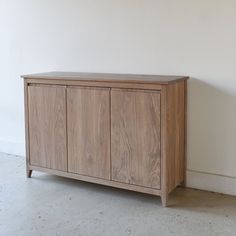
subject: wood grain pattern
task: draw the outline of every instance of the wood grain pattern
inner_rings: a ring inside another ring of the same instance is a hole
[[[185,91],[185,81],[169,85],[167,89],[167,127],[166,125],[167,133],[167,164],[168,192],[170,192],[177,186],[184,182],[185,178],[185,134],[185,98],[186,100]]]
[[[160,107],[160,93],[156,91],[126,90],[111,90],[111,149],[112,171],[112,180],[142,186],[160,189]]]
[[[168,173],[167,152],[167,107],[167,86],[164,86],[161,91],[161,196],[162,204],[165,208],[168,204],[168,181],[167,177]]]
[[[187,113],[187,77],[182,77],[147,75],[129,75],[55,72],[24,76],[25,100],[26,155],[26,161],[27,177],[31,176],[32,170],[36,170],[75,179],[161,196],[163,206],[167,206],[169,193],[178,185],[184,185],[186,171]]]
[[[118,188],[125,189],[132,191],[140,192],[153,195],[160,196],[161,192],[160,190],[156,189],[150,188],[134,185],[127,184],[109,180],[99,178],[72,173],[61,171],[46,168],[34,166],[28,166],[33,170],[40,171],[51,174],[69,178],[75,179],[79,180],[107,186],[110,186]]]
[[[67,99],[68,121],[68,166],[69,172],[106,179],[110,179],[110,89],[101,89],[89,87],[87,88],[76,87],[67,89]]]
[[[29,112],[29,140],[30,164],[37,166],[45,167],[58,170],[67,171],[67,158],[66,135],[66,88],[61,86],[28,86]]]

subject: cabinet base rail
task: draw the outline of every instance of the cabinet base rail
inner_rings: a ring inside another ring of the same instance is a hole
[[[42,172],[49,174],[68,178],[82,181],[91,183],[98,184],[111,187],[128,190],[136,192],[139,192],[156,196],[161,196],[162,206],[167,206],[168,202],[168,196],[165,195],[167,194],[162,193],[162,191],[158,189],[154,189],[141,186],[123,183],[111,180],[109,180],[98,178],[72,173],[56,170],[51,169],[37,166],[30,165],[27,170],[27,177],[31,179],[33,171],[37,171]]]

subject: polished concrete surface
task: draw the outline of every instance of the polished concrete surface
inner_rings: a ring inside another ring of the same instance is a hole
[[[28,236],[35,236],[39,235],[48,236],[60,235],[73,236],[124,236],[128,235],[141,236],[165,236],[170,235],[185,236],[236,236],[236,197],[227,196],[208,192],[180,188],[174,191],[171,195],[170,201],[171,207],[166,208],[162,208],[160,198],[153,196],[87,183],[49,175],[37,172],[33,172],[32,178],[28,180],[25,176],[25,163],[24,158],[5,154],[0,154],[0,236],[13,236],[17,235]]]

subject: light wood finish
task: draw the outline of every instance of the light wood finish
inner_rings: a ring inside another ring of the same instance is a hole
[[[28,86],[29,118],[29,146],[30,156],[29,160],[32,165],[50,168],[60,170],[67,171],[67,157],[66,134],[66,88],[57,86]]]
[[[138,90],[112,90],[111,95],[111,119],[112,123],[111,128],[111,144],[112,176],[112,180],[142,186],[160,189],[160,159],[161,161],[160,152],[160,93],[155,91],[151,92]]]
[[[50,85],[57,85],[70,86],[91,87],[110,88],[122,88],[127,89],[127,88],[131,89],[135,89],[154,90],[161,90],[163,86],[160,84],[154,83],[156,84],[147,83],[149,84],[139,83],[131,83],[106,81],[106,82],[100,81],[102,82],[96,81],[91,81],[81,80],[83,81],[75,80],[68,80],[52,79],[54,80],[46,79],[37,79],[37,83],[37,84]],[[35,84],[36,80],[36,79],[26,79],[28,84]]]
[[[24,101],[25,119],[25,142],[26,160],[26,174],[28,178],[30,178],[32,173],[32,172],[29,167],[30,161],[29,156],[30,158],[29,141],[29,119],[28,100],[28,84],[26,80],[24,80]]]
[[[85,88],[75,87],[67,89],[67,101],[68,123],[68,171],[73,173],[107,179],[110,179],[110,89],[103,89],[87,87]]]
[[[184,178],[182,184],[183,187],[187,186],[186,185],[186,177],[187,161],[187,124],[188,126],[187,119],[187,115],[188,105],[187,100],[188,102],[187,96],[188,98],[188,92],[187,94],[188,89],[187,80],[185,80],[184,83],[184,114],[185,112],[184,121],[184,152],[183,163],[184,161],[183,166],[183,170],[184,176],[183,176]]]
[[[162,191],[161,195],[163,207],[168,205],[168,196],[176,187],[181,185],[184,186],[186,179],[186,161],[187,131],[186,133],[187,125],[187,81],[179,81],[178,83],[174,83],[167,86],[163,87],[162,92],[162,103],[161,107],[162,121],[161,131],[162,143],[162,176]]]
[[[92,73],[70,72],[49,72],[47,73],[42,73],[30,75],[25,75],[21,77],[25,78],[34,79],[55,80],[63,80],[82,81],[97,82],[115,82],[113,83],[119,82],[128,83],[155,84],[167,84],[184,80],[188,77],[181,76],[177,76],[155,75],[150,75],[120,74],[98,73]]]
[[[187,89],[187,77],[175,76],[131,75],[51,72],[40,74],[24,76],[25,100],[26,153],[26,164],[27,176],[31,178],[32,170],[42,171],[48,173],[89,182],[161,196],[163,206],[168,206],[168,196],[175,187],[185,184],[186,165]]]
[[[168,185],[167,183],[169,193],[176,187],[185,181],[185,174],[184,170],[185,164],[185,82],[181,80],[181,82],[169,85],[167,89],[167,146],[172,147],[167,149],[167,160],[168,164],[167,165],[169,169],[168,172]]]
[[[162,88],[161,93],[161,196],[162,204],[165,208],[167,206],[168,202],[168,180],[167,178],[168,172],[167,153],[167,147],[168,149],[167,142],[167,96],[167,88],[166,86]]]
[[[134,191],[148,194],[152,195],[159,196],[161,195],[161,191],[157,189],[155,189],[133,185],[128,184],[99,178],[83,175],[72,173],[61,171],[46,168],[35,166],[31,166],[30,164],[30,168],[37,171],[41,171],[47,173],[60,176],[79,180],[107,186]]]

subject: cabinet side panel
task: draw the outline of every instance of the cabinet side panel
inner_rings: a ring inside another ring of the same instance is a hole
[[[125,183],[142,186],[153,188],[160,189],[160,157],[161,153],[160,148],[160,92],[149,92],[137,90],[112,90],[111,95],[111,122],[112,126],[111,133],[111,149],[112,171],[112,180]]]
[[[110,89],[92,88],[87,87],[87,88],[76,87],[67,89],[67,100],[68,122],[68,166],[69,172],[105,179],[110,179]]]
[[[26,152],[26,170],[28,173],[29,169],[30,159],[29,142],[29,121],[28,116],[29,118],[28,105],[28,86],[27,81],[28,80],[24,79],[24,104],[25,114],[24,112],[25,116],[25,136]]]
[[[34,85],[28,86],[29,112],[29,126],[30,148],[30,164],[37,166],[45,167],[58,170],[67,171],[67,158],[66,135],[66,91],[65,87],[59,86],[47,86]]]
[[[168,85],[167,92],[167,151],[166,149],[167,155],[167,169],[168,189],[170,193],[174,188],[182,183],[185,179],[185,80],[180,82]]]

